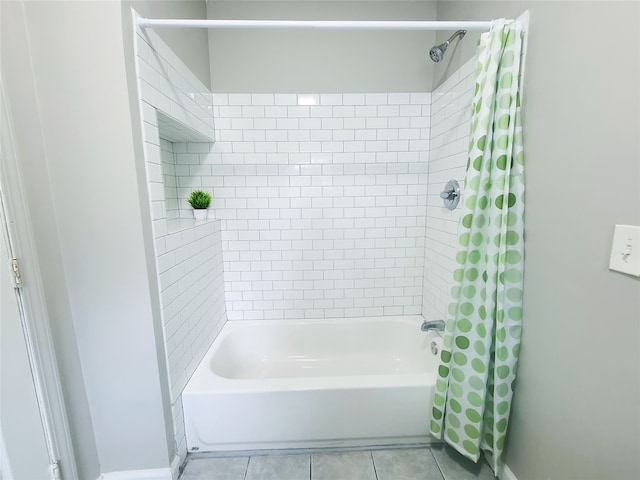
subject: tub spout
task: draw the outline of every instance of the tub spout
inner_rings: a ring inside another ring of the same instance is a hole
[[[445,329],[445,321],[443,320],[438,320],[428,321],[424,320],[421,326],[421,330],[426,332],[435,330],[436,331],[444,331]]]

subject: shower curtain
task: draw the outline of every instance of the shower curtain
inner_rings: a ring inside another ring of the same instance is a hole
[[[523,29],[519,22],[502,20],[494,21],[489,32],[482,35],[478,48],[475,90],[472,106],[471,135],[463,200],[464,204],[458,233],[460,249],[456,258],[458,266],[454,273],[455,286],[452,291],[453,301],[450,308],[438,372],[430,428],[432,434],[444,440],[468,458],[477,461],[482,450],[496,474],[501,466],[520,345],[522,315],[524,202],[524,160],[519,101],[521,57],[523,43]]]

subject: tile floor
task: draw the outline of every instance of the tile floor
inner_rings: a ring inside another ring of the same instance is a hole
[[[449,447],[433,446],[432,447],[310,453],[290,453],[229,457],[217,457],[195,456],[189,458],[179,480],[494,480],[491,469],[483,462],[475,464],[465,459]]]

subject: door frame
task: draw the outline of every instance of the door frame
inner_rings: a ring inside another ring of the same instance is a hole
[[[1,221],[7,225],[0,225],[0,229],[7,229],[9,245],[20,264],[20,272],[23,279],[23,286],[18,289],[17,299],[23,318],[23,330],[39,405],[47,445],[50,457],[52,478],[68,480],[78,480],[78,475],[70,430],[65,405],[64,398],[40,273],[27,203],[13,135],[11,117],[4,85],[4,79],[0,78],[0,143],[2,150],[0,166],[0,202],[4,207],[4,213],[0,213]],[[55,462],[59,462],[58,472],[55,472]]]

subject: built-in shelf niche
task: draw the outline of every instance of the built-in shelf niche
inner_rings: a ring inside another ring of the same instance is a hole
[[[195,189],[202,189],[213,194],[210,188],[203,187],[200,176],[191,171],[192,167],[182,164],[177,160],[181,154],[187,154],[191,151],[201,151],[206,146],[210,145],[211,139],[200,134],[188,126],[157,110],[157,117],[161,156],[162,161],[161,166],[164,191],[164,207],[167,223],[167,231],[174,232],[190,228],[195,224],[190,206],[186,202],[191,191]],[[198,144],[198,148],[189,148],[194,144]]]

